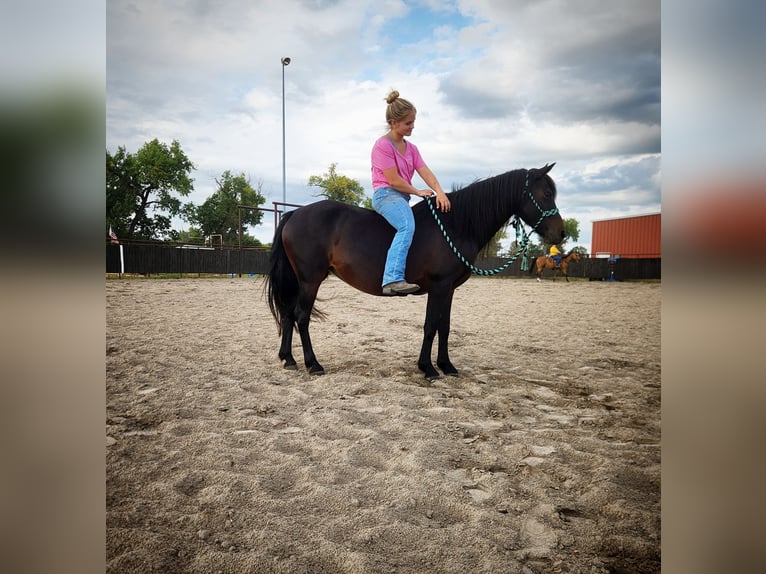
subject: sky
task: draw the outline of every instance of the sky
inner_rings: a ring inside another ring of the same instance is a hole
[[[260,185],[268,207],[283,197],[282,113],[284,73],[285,201],[303,205],[317,200],[320,189],[306,185],[311,175],[323,175],[334,162],[338,173],[358,180],[371,197],[370,152],[373,142],[386,131],[384,98],[394,88],[419,110],[412,139],[445,190],[514,169],[539,167],[552,162],[561,215],[579,221],[580,237],[576,244],[590,249],[593,220],[661,212],[661,33],[659,0],[522,1],[518,0],[194,0],[156,0],[149,2],[111,0],[106,5],[106,149],[113,153],[121,146],[134,153],[154,137],[168,144],[176,139],[193,164],[194,192],[184,200],[200,204],[216,190],[215,180],[226,170],[247,175],[254,187]],[[248,231],[265,243],[273,238],[273,218],[267,215],[262,225]],[[188,223],[176,221],[176,229],[188,229]],[[281,64],[282,57],[292,58],[288,67]]]

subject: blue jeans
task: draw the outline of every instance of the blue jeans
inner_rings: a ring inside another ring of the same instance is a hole
[[[390,187],[382,187],[374,191],[373,198],[373,208],[385,218],[395,229],[396,233],[387,253],[382,285],[386,285],[392,282],[405,280],[405,269],[408,252],[414,235],[415,225],[413,213],[409,203],[409,195],[401,193]]]

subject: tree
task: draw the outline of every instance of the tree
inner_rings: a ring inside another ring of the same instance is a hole
[[[135,154],[128,153],[121,145],[113,156],[106,150],[106,222],[119,237],[131,239],[155,239],[172,237],[178,235],[171,230],[171,217],[184,215],[185,207],[178,196],[186,197],[193,189],[193,180],[188,176],[194,167],[175,139],[169,147],[155,139],[147,143]]]
[[[503,228],[498,231],[490,240],[487,244],[482,250],[482,254],[486,257],[495,257],[500,256],[501,248],[502,248],[501,241],[507,238],[507,231]]]
[[[187,230],[182,230],[177,232],[178,236],[177,240],[184,243],[191,244],[204,244],[205,237],[201,230],[197,227],[192,226]]]
[[[573,252],[577,252],[582,256],[587,258],[589,255],[587,248],[583,246],[576,246],[570,250]]]
[[[322,196],[326,198],[357,206],[362,205],[366,207],[369,203],[365,201],[364,187],[356,180],[336,173],[337,163],[332,163],[329,167],[329,171],[321,176],[311,175],[308,181],[308,185],[322,188],[324,190],[315,196]]]
[[[526,255],[529,257],[535,257],[545,253],[545,247],[541,244],[535,243],[531,237],[527,245]],[[508,257],[512,257],[516,255],[520,246],[515,239],[511,243],[509,249],[501,256]]]
[[[557,244],[562,251],[565,251],[564,246],[569,240],[576,242],[579,238],[580,233],[579,230],[579,223],[575,218],[563,219],[565,235],[561,242]],[[540,254],[547,253],[550,246],[541,244],[539,247]],[[531,241],[529,245],[532,245]]]
[[[126,152],[125,147],[120,147],[113,156],[106,152],[106,223],[120,238],[128,238],[128,231],[136,206],[136,191],[137,185],[134,181],[136,169],[134,157]]]
[[[557,245],[564,251],[563,247],[569,240],[576,241],[579,239],[579,223],[575,218],[564,219],[565,238]],[[547,254],[550,246],[543,243],[536,243],[534,240],[535,235],[530,235],[530,239],[527,248],[527,255],[531,257],[536,257],[540,255]],[[519,247],[515,240],[511,242],[510,248],[504,255],[510,257],[514,255]],[[574,250],[578,250],[582,253],[588,251],[583,247],[575,247]]]
[[[565,236],[564,241],[563,239],[562,244],[570,240],[575,243],[579,238],[580,233],[579,228],[579,223],[575,218],[564,219]]]
[[[188,216],[189,220],[198,226],[202,235],[221,234],[224,242],[228,244],[239,243],[239,223],[241,215],[242,226],[261,224],[263,212],[256,209],[237,209],[241,205],[252,207],[258,207],[267,201],[261,192],[262,182],[257,183],[257,188],[253,188],[243,172],[234,177],[228,169],[216,183],[218,188],[203,204],[189,211]],[[246,245],[261,245],[258,240],[243,232],[242,243]]]

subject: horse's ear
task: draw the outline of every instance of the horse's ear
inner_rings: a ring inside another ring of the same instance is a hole
[[[556,162],[555,162],[551,164],[547,164],[539,171],[541,171],[541,175],[544,175],[548,173],[556,164]]]

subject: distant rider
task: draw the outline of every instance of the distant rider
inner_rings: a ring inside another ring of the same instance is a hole
[[[561,253],[556,245],[551,245],[549,252],[549,256],[554,259],[556,268],[560,267],[561,259]]]

